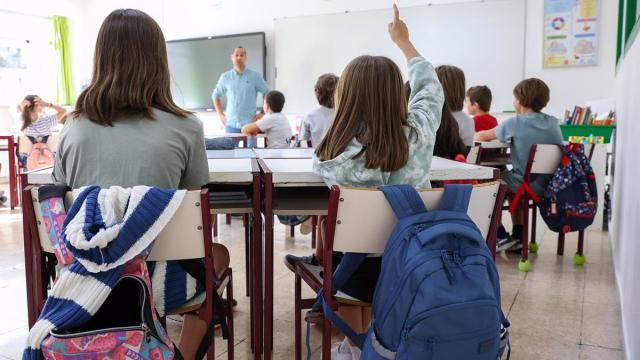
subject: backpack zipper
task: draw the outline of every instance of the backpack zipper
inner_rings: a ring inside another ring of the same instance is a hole
[[[164,342],[156,332],[147,324],[150,306],[150,304],[147,304],[149,297],[147,291],[146,283],[137,276],[125,275],[120,280],[127,278],[137,281],[142,287],[142,314],[141,312],[142,322],[140,326],[131,326],[107,328],[68,334],[60,334],[54,333],[54,330],[49,331],[51,336],[62,339],[95,335],[102,333],[111,332],[134,331],[140,331],[144,333],[146,342],[150,342],[150,337],[152,336],[166,346]],[[151,314],[151,321],[153,322]]]

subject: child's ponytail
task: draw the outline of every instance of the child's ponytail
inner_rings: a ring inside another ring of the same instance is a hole
[[[37,95],[27,95],[24,100],[28,102],[29,104],[25,106],[22,107],[22,115],[23,123],[21,129],[22,131],[31,125],[33,121],[32,117],[32,113],[35,107],[35,100],[37,97]]]

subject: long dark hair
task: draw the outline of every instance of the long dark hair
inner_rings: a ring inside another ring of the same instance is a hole
[[[407,164],[409,155],[409,142],[404,131],[404,126],[409,126],[407,121],[408,113],[407,101],[404,95],[402,75],[397,65],[389,58],[378,56],[360,56],[351,61],[340,76],[336,91],[336,110],[335,119],[317,148],[316,153],[319,159],[323,161],[333,159],[343,152],[354,138],[363,146],[363,151],[355,157],[364,157],[365,167],[369,169],[379,169],[383,171],[395,171]]]
[[[467,152],[466,147],[459,133],[459,127],[457,121],[453,115],[445,100],[443,107],[441,122],[436,134],[436,139],[434,147],[434,156],[445,157],[443,158],[454,159],[459,153],[466,156]]]
[[[23,99],[29,102],[29,105],[23,107],[22,110],[22,115],[23,123],[21,128],[21,132],[27,128],[31,125],[34,120],[32,117],[32,114],[35,108],[35,99],[39,96],[35,95],[28,95]]]
[[[453,115],[445,99],[442,113],[441,122],[436,134],[436,142],[435,140],[433,155],[450,159],[454,159],[459,154],[465,155],[467,151],[466,147],[459,133],[459,127],[457,121]],[[405,82],[405,91],[407,99],[410,97],[411,89],[409,81]]]
[[[156,108],[184,118],[190,113],[177,106],[172,99],[170,88],[170,77],[164,36],[158,24],[147,13],[134,9],[118,9],[109,14],[102,24],[97,39],[95,49],[92,80],[88,87],[82,92],[78,98],[73,116],[86,115],[88,119],[98,124],[110,126],[122,116],[141,115],[148,119],[154,119],[152,109]]]

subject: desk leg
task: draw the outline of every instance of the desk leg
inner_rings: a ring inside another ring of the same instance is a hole
[[[10,198],[10,207],[12,211],[18,204],[17,176],[16,173],[16,163],[15,144],[13,136],[12,136],[7,139],[8,149],[9,176]]]
[[[34,266],[33,261],[34,257],[33,252],[33,243],[32,234],[30,226],[31,222],[35,221],[32,216],[33,212],[29,211],[29,204],[25,209],[24,205],[22,209],[23,215],[23,235],[25,264],[25,275],[27,295],[28,327],[31,329],[35,323],[37,318],[36,301],[34,290]],[[31,201],[31,199],[27,197],[26,201]]]
[[[251,273],[252,275],[251,266],[251,248],[252,234],[252,230],[254,226],[253,222],[248,214],[243,215],[245,238],[245,254],[246,284],[246,296],[251,296]]]
[[[272,358],[273,340],[273,255],[273,218],[272,195],[272,186],[270,181],[266,181],[265,192],[264,196],[265,200],[265,241],[264,245],[265,249],[264,254],[264,283],[265,281],[264,289],[265,293],[264,298],[264,307],[263,311],[264,321],[264,359],[268,360]]]
[[[263,284],[262,271],[263,267],[262,236],[262,223],[260,191],[260,179],[254,179],[253,190],[253,236],[251,248],[251,264],[252,278],[251,283],[252,287],[251,291],[252,317],[252,332],[254,359],[262,359],[263,347]]]

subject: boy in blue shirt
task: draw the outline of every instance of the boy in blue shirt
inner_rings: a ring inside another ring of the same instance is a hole
[[[550,97],[550,89],[541,79],[531,78],[522,81],[514,88],[513,93],[515,98],[514,103],[517,115],[500,123],[496,128],[479,132],[475,136],[476,141],[489,141],[497,139],[502,142],[510,142],[510,154],[512,169],[503,172],[502,177],[507,184],[510,197],[515,193],[522,182],[532,144],[563,144],[563,141],[558,119],[554,117],[541,112],[548,102]],[[522,211],[516,210],[512,215],[513,227],[511,237],[501,224],[498,230],[497,239],[499,251],[507,250],[520,251],[521,247],[522,219]],[[549,180],[549,176],[538,176],[529,184],[536,194],[543,195]]]

